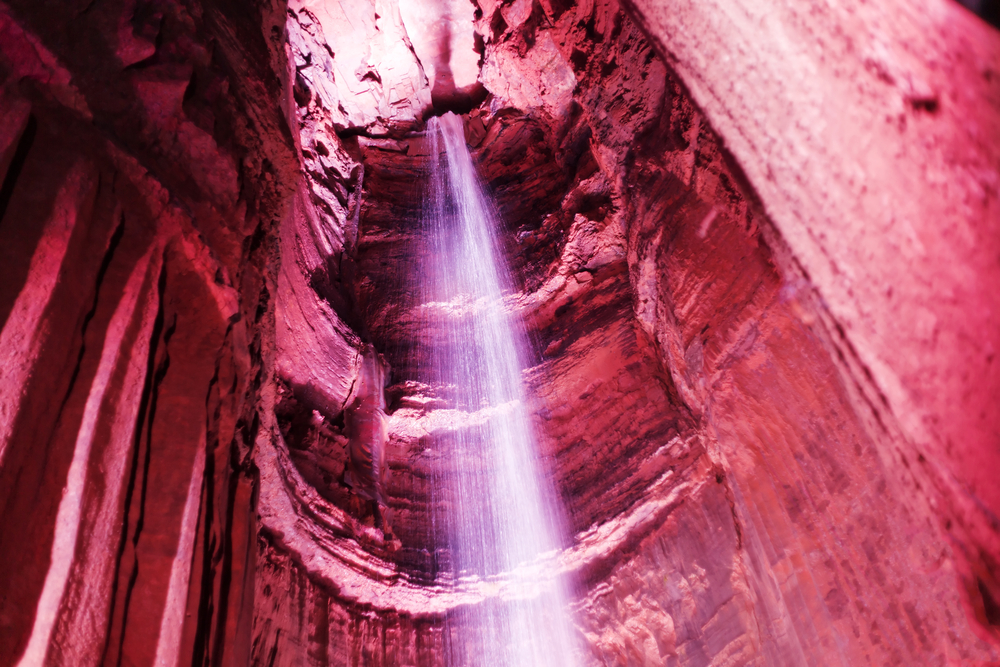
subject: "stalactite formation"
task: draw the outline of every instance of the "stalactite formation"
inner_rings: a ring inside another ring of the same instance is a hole
[[[562,582],[557,605],[581,665],[886,665],[991,664],[1000,660],[1000,280],[1000,32],[953,0],[816,2],[552,0],[0,0],[0,665],[466,665],[483,659],[482,619],[511,600],[536,600],[517,581]],[[439,149],[428,130],[449,113],[496,210],[495,256],[511,270],[502,311],[525,328],[519,406],[531,431],[542,482],[561,508],[556,546],[531,561],[531,575],[463,576],[453,551],[455,502],[442,482],[489,468],[483,449],[450,450],[448,438],[493,414],[461,407],[456,382],[432,379],[459,302],[430,306],[422,284],[444,259],[422,224]]]

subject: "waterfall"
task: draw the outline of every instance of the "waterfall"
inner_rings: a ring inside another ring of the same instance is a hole
[[[522,372],[525,367],[526,337],[521,323],[504,309],[503,297],[511,293],[511,281],[496,239],[497,217],[481,186],[465,141],[462,120],[451,113],[430,120],[431,176],[423,220],[431,247],[431,266],[420,267],[433,351],[430,374],[454,408],[453,427],[436,442],[449,463],[435,479],[440,508],[434,520],[446,522],[455,584],[486,592],[486,601],[468,605],[450,623],[449,664],[494,667],[569,667],[576,664],[576,651],[563,582],[558,574],[557,559],[563,533],[558,497],[537,458],[536,444],[526,406]]]

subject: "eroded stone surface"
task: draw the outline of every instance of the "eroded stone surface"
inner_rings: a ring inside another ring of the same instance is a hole
[[[4,530],[0,651],[5,664],[152,664],[156,656],[210,656],[245,664],[252,599],[246,595],[251,496],[247,471],[232,464],[244,457],[255,403],[251,367],[260,365],[257,302],[268,277],[260,270],[267,251],[265,224],[281,204],[275,173],[288,180],[296,171],[273,106],[249,101],[281,90],[262,33],[265,15],[258,12],[221,24],[218,6],[193,14],[180,4],[117,3],[5,3],[0,9],[0,74],[4,114],[0,243],[3,250],[3,364],[21,376],[4,375],[0,518]],[[203,30],[214,35],[211,50]],[[247,237],[261,229],[256,244]]]
[[[0,542],[0,655],[49,664],[445,664],[470,607],[542,591],[557,574],[568,577],[582,665],[933,664],[995,660],[995,537],[977,500],[989,511],[990,388],[967,392],[998,339],[988,304],[995,173],[992,142],[996,35],[945,4],[890,23],[891,7],[813,12],[783,6],[764,17],[735,2],[663,8],[633,3],[645,33],[614,1],[440,3],[446,23],[416,22],[406,2],[99,2],[0,4],[0,323],[0,534],[20,537]],[[500,236],[518,287],[505,304],[524,321],[534,347],[525,379],[543,464],[565,501],[566,548],[491,580],[452,581],[446,535],[430,519],[443,502],[430,480],[472,460],[442,460],[434,442],[490,414],[457,412],[448,392],[423,374],[430,344],[448,308],[424,303],[417,277],[431,257],[418,223],[429,149],[420,132],[425,114],[465,106],[466,136],[505,225]],[[344,415],[368,342],[388,360],[385,532],[376,527],[370,502],[349,488],[351,433]],[[925,56],[900,47],[913,37]],[[951,477],[920,471],[943,464]]]
[[[968,600],[983,625],[1000,594],[996,563],[1000,490],[994,482],[1000,417],[995,400],[1000,375],[994,359],[1000,324],[997,319],[997,171],[998,101],[995,74],[1000,58],[1000,35],[956,3],[933,1],[903,6],[850,4],[834,8],[786,4],[762,10],[745,2],[688,3],[678,9],[636,0],[636,11],[740,164],[789,250],[780,260],[786,273],[803,275],[832,319],[830,337],[885,433],[876,437],[880,457],[906,481],[896,493],[909,496],[914,513],[936,518],[951,537]]]

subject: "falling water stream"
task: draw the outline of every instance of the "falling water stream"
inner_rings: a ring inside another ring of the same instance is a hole
[[[450,464],[436,481],[439,496],[444,499],[435,520],[445,522],[450,539],[451,564],[457,585],[487,592],[485,601],[466,606],[450,624],[449,664],[478,665],[489,667],[569,667],[576,664],[572,625],[567,613],[565,586],[555,565],[562,533],[558,497],[541,468],[526,407],[522,376],[526,346],[522,324],[504,308],[503,296],[511,294],[511,282],[496,240],[497,218],[475,172],[460,118],[449,113],[428,123],[431,146],[431,183],[425,202],[425,230],[430,237],[432,266],[420,267],[427,307],[437,325],[431,374],[453,402],[455,427],[438,443]]]

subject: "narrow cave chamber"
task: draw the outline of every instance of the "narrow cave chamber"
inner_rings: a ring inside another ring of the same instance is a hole
[[[725,0],[684,8],[652,1],[343,0],[91,2],[66,10],[53,0],[0,0],[0,360],[0,635],[0,665],[853,665],[989,664],[1000,659],[997,453],[1000,327],[998,202],[1000,33],[950,0],[927,0],[934,12],[896,2],[799,9]]]

